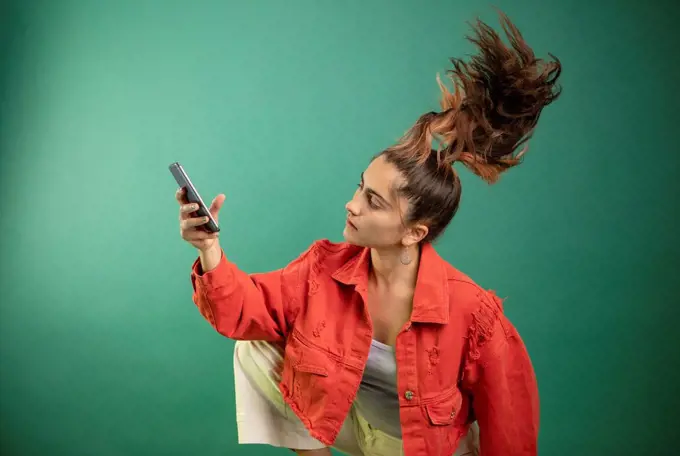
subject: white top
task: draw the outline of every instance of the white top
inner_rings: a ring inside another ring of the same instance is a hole
[[[367,421],[371,426],[397,438],[401,438],[401,430],[399,408],[399,400],[397,392],[397,369],[394,348],[373,339],[363,377],[355,401],[355,405],[358,411]]]

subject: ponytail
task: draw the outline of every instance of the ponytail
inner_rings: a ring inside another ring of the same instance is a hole
[[[446,72],[453,83],[453,92],[445,87],[438,75],[437,79],[441,92],[441,112],[430,112],[422,115],[397,144],[378,154],[397,167],[404,178],[404,183],[396,190],[409,201],[409,212],[405,221],[426,223],[429,229],[425,242],[433,241],[444,230],[458,209],[461,193],[460,179],[452,165],[458,161],[489,184],[495,183],[504,171],[519,164],[527,149],[526,143],[531,137],[543,109],[559,97],[561,89],[555,84],[561,72],[561,62],[555,57],[548,61],[537,58],[520,33],[505,14],[499,13],[503,29],[511,45],[506,45],[491,27],[479,20],[473,28],[474,35],[465,37],[480,50],[469,62],[452,57],[453,69]]]
[[[437,161],[441,166],[449,167],[458,161],[490,184],[496,182],[502,172],[520,163],[528,146],[518,149],[531,138],[543,108],[558,98],[562,90],[555,84],[561,72],[561,62],[551,54],[552,62],[536,58],[519,31],[505,14],[499,12],[502,26],[510,42],[510,46],[506,46],[495,31],[478,19],[473,37],[465,37],[480,49],[469,63],[457,58],[452,58],[453,69],[446,71],[453,84],[454,90],[450,92],[437,75],[437,81],[441,91],[440,105],[443,111],[439,113],[431,112],[422,116],[393,149],[410,156],[420,163],[424,163],[430,154],[437,154]],[[439,142],[437,149],[432,149],[433,142]]]

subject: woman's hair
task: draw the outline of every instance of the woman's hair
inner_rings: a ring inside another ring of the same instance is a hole
[[[409,208],[404,222],[418,221],[427,225],[430,230],[424,241],[431,242],[441,234],[458,210],[461,193],[461,183],[452,165],[457,161],[490,184],[498,180],[500,173],[520,163],[527,146],[517,151],[532,135],[543,108],[555,100],[562,90],[555,84],[561,72],[561,62],[551,54],[553,61],[538,59],[506,15],[500,12],[500,20],[511,46],[506,46],[495,31],[479,19],[473,29],[475,37],[466,36],[480,50],[469,63],[452,57],[453,69],[446,71],[454,86],[453,93],[436,77],[442,93],[441,103],[442,113],[430,112],[422,115],[397,144],[378,154],[397,167],[406,181],[395,191],[409,200]],[[433,142],[439,145],[433,149]]]

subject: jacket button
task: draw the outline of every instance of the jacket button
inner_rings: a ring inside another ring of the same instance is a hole
[[[411,391],[409,390],[405,392],[405,398],[410,401],[411,400],[413,399],[414,393]]]
[[[450,415],[451,418],[454,418],[455,416],[455,411],[452,411]]]

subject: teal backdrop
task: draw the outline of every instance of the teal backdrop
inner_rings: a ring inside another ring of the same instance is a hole
[[[206,199],[225,192],[222,243],[230,258],[248,272],[271,270],[286,264],[317,238],[341,239],[345,205],[371,155],[394,142],[423,113],[439,106],[435,75],[449,69],[448,58],[474,51],[464,37],[476,16],[498,26],[492,3],[473,1],[167,1],[28,0],[3,2],[0,35],[1,318],[0,445],[2,455],[264,455],[286,455],[287,450],[237,445],[232,364],[233,342],[215,333],[192,304],[189,271],[197,253],[180,239],[170,162],[181,161]],[[498,0],[493,4],[508,13],[540,56],[552,52],[563,61],[563,96],[545,111],[524,163],[491,187],[462,169],[463,195],[460,211],[437,247],[442,257],[506,299],[506,311],[523,336],[535,364],[542,400],[541,455],[677,455],[675,425],[680,417],[680,353],[678,279],[680,272],[678,108],[678,2]]]

